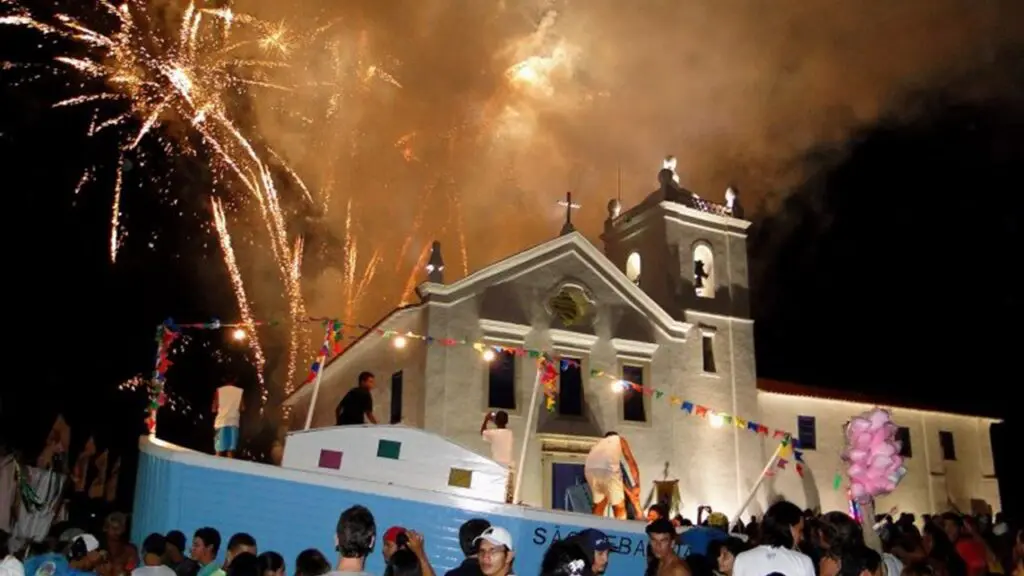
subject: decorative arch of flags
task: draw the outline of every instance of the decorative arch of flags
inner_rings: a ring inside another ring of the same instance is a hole
[[[304,384],[314,381],[330,359],[344,351],[344,341],[362,338],[364,334],[344,336],[344,330],[348,328],[365,333],[369,331],[384,339],[403,338],[422,341],[427,345],[456,346],[470,346],[480,353],[491,350],[499,354],[511,354],[536,360],[545,397],[545,406],[548,411],[554,411],[557,405],[559,374],[571,367],[582,369],[577,360],[553,355],[541,350],[515,346],[503,346],[466,339],[441,338],[409,332],[390,330],[328,318],[307,318],[299,321],[321,323],[325,330],[323,342],[304,380]],[[617,375],[597,369],[590,369],[590,377],[608,379],[624,390],[630,389],[658,400],[665,400],[685,413],[722,426],[729,426],[779,441],[783,447],[774,467],[785,470],[791,466],[803,478],[805,464],[797,436],[785,430],[771,428],[759,422],[723,412],[669,393],[663,390],[624,380]],[[216,319],[206,323],[177,324],[169,318],[157,328],[156,337],[157,349],[156,366],[150,383],[147,428],[151,434],[155,434],[158,410],[166,403],[165,385],[167,372],[173,364],[169,357],[171,347],[184,330],[214,330],[246,326],[238,323],[222,323]],[[256,322],[255,326],[275,326],[280,322]],[[834,479],[834,488],[838,490],[841,483],[841,477],[838,473]]]

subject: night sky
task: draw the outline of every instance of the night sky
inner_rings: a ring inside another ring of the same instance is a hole
[[[749,238],[759,376],[826,387],[883,394],[890,398],[1005,418],[1009,421],[995,436],[1004,509],[1022,514],[1022,498],[1006,489],[1024,481],[1010,476],[1023,434],[1017,407],[1021,345],[1021,197],[1024,180],[1024,51],[1002,48],[986,57],[985,63],[901,93],[868,120],[853,121],[837,135],[788,153],[784,169],[801,177],[765,191],[748,177],[739,186],[759,189],[746,197],[754,222]],[[237,320],[238,311],[215,237],[209,233],[209,194],[214,185],[203,151],[191,157],[163,157],[155,144],[143,144],[125,178],[125,244],[115,265],[109,258],[113,142],[84,136],[85,112],[55,111],[49,106],[69,89],[64,81],[44,80],[0,89],[0,143],[11,290],[6,311],[11,342],[2,394],[0,424],[9,443],[35,453],[58,412],[70,420],[77,448],[88,433],[126,459],[121,493],[131,496],[133,448],[142,429],[144,393],[118,390],[120,383],[153,369],[155,326],[168,316],[180,321]],[[221,333],[196,335],[179,359],[170,385],[178,408],[161,412],[162,437],[201,448],[209,437],[208,401],[215,385],[226,374],[254,378],[243,353]],[[540,239],[519,232],[506,207],[474,205],[467,216],[468,248],[473,254],[473,209],[502,220],[519,250]],[[52,55],[33,35],[17,33],[4,60],[42,60]],[[596,242],[604,201],[594,198],[576,224]],[[268,373],[280,374],[283,336],[271,331],[261,336],[271,359]],[[359,232],[362,246],[394,245],[394,231],[366,226]],[[376,298],[358,321],[370,323],[397,300],[399,291]],[[382,268],[378,282],[404,284],[409,273],[401,264]],[[319,271],[345,256],[335,247],[314,253],[312,265]],[[423,189],[408,187],[389,193],[395,203],[426,201]],[[100,166],[95,184],[77,195],[73,192],[85,166]],[[273,273],[257,262],[244,264],[244,272],[258,284]],[[628,195],[640,197],[654,186],[636,178]],[[551,211],[541,206],[526,225],[534,231]],[[256,254],[267,247],[245,236],[241,250]],[[272,425],[249,421],[260,438],[272,434]],[[564,180],[551,183],[551,205],[561,197]],[[698,174],[702,167],[681,157],[681,169]],[[470,270],[488,263],[480,250]],[[599,184],[614,191],[614,181]]]

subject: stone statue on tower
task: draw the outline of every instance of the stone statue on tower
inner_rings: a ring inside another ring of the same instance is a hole
[[[739,193],[737,188],[733,186],[729,186],[726,190],[725,194],[726,208],[727,213],[731,216],[742,219],[744,215],[744,211],[739,201]]]
[[[673,181],[674,181],[677,186],[680,185],[680,178],[677,172],[677,161],[676,157],[669,155],[664,158],[662,169],[671,171]]]

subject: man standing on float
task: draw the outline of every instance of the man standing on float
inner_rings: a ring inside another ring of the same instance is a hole
[[[593,497],[593,515],[604,516],[609,500],[615,517],[619,519],[627,519],[626,508],[626,496],[628,495],[635,508],[639,501],[639,470],[632,452],[627,441],[615,432],[609,432],[592,448],[587,457],[585,465],[585,476]],[[624,483],[622,468],[623,459],[628,467],[631,481],[631,485],[627,487]]]

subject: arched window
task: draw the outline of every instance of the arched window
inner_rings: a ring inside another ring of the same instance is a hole
[[[639,253],[634,251],[635,252],[630,253],[626,261],[625,269],[625,273],[628,279],[635,284],[639,284],[641,272],[641,257]]]
[[[693,249],[693,274],[692,278],[696,296],[704,298],[713,298],[715,294],[716,279],[715,276],[714,255],[710,245],[704,242],[698,242]]]

